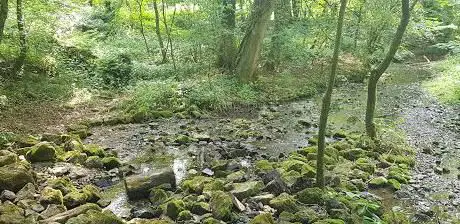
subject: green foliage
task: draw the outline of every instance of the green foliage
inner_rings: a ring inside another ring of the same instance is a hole
[[[98,64],[98,78],[102,79],[102,84],[108,87],[119,88],[128,85],[132,78],[132,63],[131,59],[128,55],[124,54],[119,54],[114,57],[102,59]]]
[[[460,68],[457,62],[460,60],[460,56],[455,56],[448,58],[448,60],[438,63],[435,66],[437,73],[434,79],[426,81],[424,85],[432,94],[436,96],[441,100],[446,103],[460,103]]]

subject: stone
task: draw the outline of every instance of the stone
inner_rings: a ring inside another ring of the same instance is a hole
[[[82,189],[82,193],[83,193],[87,196],[87,200],[85,201],[92,203],[96,203],[100,200],[102,196],[101,197],[101,192],[99,188],[93,185],[85,185]]]
[[[85,145],[82,150],[82,152],[86,153],[89,156],[97,156],[102,158],[105,157],[105,152],[100,146],[92,144],[88,144],[90,145]]]
[[[101,158],[97,156],[89,156],[86,160],[84,164],[86,167],[91,168],[97,169],[101,169],[105,166],[104,165]]]
[[[48,168],[49,173],[55,176],[59,177],[69,173],[70,169],[69,167],[64,165],[59,165],[61,166],[56,166],[53,168]]]
[[[214,175],[214,171],[208,168],[206,168],[201,171],[201,172],[206,175],[209,176],[213,176]]]
[[[69,151],[65,153],[62,160],[69,163],[80,164],[85,164],[86,161],[88,157],[86,153],[82,153],[81,151],[75,150],[73,151]]]
[[[0,223],[11,224],[31,224],[34,222],[31,220],[29,220],[25,218],[25,213],[24,209],[20,208],[19,206],[15,205],[11,202],[8,201],[0,205]]]
[[[11,201],[11,202],[15,201],[16,197],[16,194],[13,192],[8,190],[4,190],[1,194],[0,197],[0,201]]]
[[[149,194],[149,198],[150,202],[154,205],[159,205],[166,201],[167,200],[169,196],[165,190],[164,189],[154,188],[153,190],[152,188]]]
[[[151,207],[142,207],[140,208],[135,208],[132,212],[133,217],[137,218],[152,219],[156,217],[159,217],[159,215],[157,211]]]
[[[64,212],[67,211],[66,207],[63,205],[52,204],[48,205],[46,209],[42,212],[40,214],[41,219],[47,219],[51,217]]]
[[[76,191],[72,191],[64,196],[63,201],[64,205],[68,208],[74,208],[81,205],[85,204],[87,201],[88,197],[89,196],[84,193]]]
[[[249,223],[250,224],[275,224],[275,222],[271,214],[267,213],[262,213],[253,218]]]
[[[21,190],[17,192],[16,196],[16,200],[14,201],[18,201],[28,199],[35,199],[36,189],[35,185],[32,183],[27,183]]]
[[[178,215],[177,220],[179,221],[183,221],[192,220],[193,218],[193,217],[192,213],[188,210],[183,210],[185,211],[181,211]]]
[[[28,161],[33,162],[54,162],[56,159],[56,150],[54,146],[51,143],[47,142],[42,142],[34,146],[27,152],[25,157],[26,157]]]
[[[90,210],[85,213],[69,219],[66,223],[67,224],[124,224],[123,220],[115,216],[112,212],[108,211],[102,211],[104,212],[94,210]]]
[[[62,223],[66,223],[69,219],[85,213],[90,210],[100,211],[102,210],[98,205],[90,203],[88,203],[72,209],[58,214],[43,220],[38,221],[41,224],[46,224],[55,222]]]
[[[313,188],[307,188],[297,193],[297,198],[301,203],[308,204],[320,204],[324,203],[325,196],[326,192],[319,188],[315,187]]]
[[[241,170],[239,170],[239,171],[231,173],[229,175],[228,174],[226,178],[228,182],[235,182],[235,183],[244,181],[245,179],[245,173],[246,175],[245,171]]]
[[[233,204],[231,195],[225,192],[221,191],[216,191],[212,193],[209,205],[210,205],[211,210],[214,217],[221,220],[227,221],[231,219],[231,215]]]
[[[286,193],[282,193],[282,194],[271,200],[270,199],[269,205],[273,208],[277,210],[279,212],[285,211],[294,212],[298,211],[298,206],[296,205],[296,201],[294,197]]]
[[[275,195],[271,194],[262,194],[264,195],[260,195],[252,197],[251,198],[252,200],[258,203],[261,203],[265,205],[269,204],[270,201],[274,198],[275,198]]]
[[[435,173],[441,175],[443,174],[443,169],[440,167],[435,167],[434,170]]]
[[[28,183],[33,183],[35,182],[33,173],[30,169],[28,165],[19,162],[17,163],[11,164],[1,167],[0,168],[0,191],[9,190],[15,192],[19,191],[23,187]]]
[[[272,193],[276,195],[278,195],[284,192],[289,192],[289,189],[287,185],[280,177],[277,177],[267,183],[264,189],[264,191]]]
[[[176,181],[174,172],[171,168],[167,168],[157,171],[153,171],[148,173],[135,176],[132,176],[125,178],[125,183],[126,189],[129,199],[133,200],[145,198],[149,198],[150,190],[161,185],[168,184],[174,188],[176,187]]]
[[[121,163],[118,158],[114,157],[106,157],[102,159],[102,161],[103,165],[106,170],[109,170],[120,167],[121,165]]]
[[[190,193],[194,193],[201,194],[203,191],[205,185],[213,181],[213,179],[209,177],[201,176],[196,176],[192,178],[184,181],[183,181],[181,185],[182,190],[186,191]]]
[[[19,160],[18,156],[14,153],[7,150],[0,150],[0,167],[11,164],[15,163]]]
[[[235,208],[237,208],[238,211],[242,212],[246,210],[246,208],[242,202],[241,204],[241,202],[238,198],[233,195],[232,196],[232,201]]]
[[[166,207],[166,211],[165,214],[172,219],[175,220],[178,218],[180,212],[184,211],[185,209],[185,205],[183,201],[178,199],[174,199],[167,203]]]
[[[379,188],[386,187],[388,183],[388,180],[384,177],[377,177],[372,179],[371,179],[368,184],[370,188]]]
[[[193,214],[202,215],[206,214],[211,212],[210,205],[208,203],[204,202],[194,202],[190,210]]]
[[[61,191],[53,189],[54,188],[48,187],[46,187],[41,191],[41,195],[39,200],[41,204],[47,205],[52,204],[59,204],[57,205],[63,204],[63,196]]]
[[[47,185],[52,188],[61,191],[63,195],[65,195],[73,191],[76,191],[76,189],[68,177],[59,177],[61,178],[50,179],[47,181]]]
[[[264,185],[262,181],[247,181],[249,182],[238,183],[234,183],[233,186],[233,190],[231,190],[231,193],[237,197],[238,199],[242,200],[249,197],[257,195],[264,187]]]
[[[362,149],[358,148],[353,148],[355,149],[349,149],[341,151],[341,155],[345,158],[349,160],[354,161],[358,159],[359,158],[365,157],[366,153],[366,151]]]

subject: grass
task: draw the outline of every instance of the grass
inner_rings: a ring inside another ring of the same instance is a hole
[[[424,83],[424,87],[430,91],[434,95],[444,103],[452,104],[456,104],[460,103],[460,66],[459,62],[460,60],[460,56],[452,56],[445,60],[439,62],[435,64],[434,68],[436,72],[436,76],[435,78]]]

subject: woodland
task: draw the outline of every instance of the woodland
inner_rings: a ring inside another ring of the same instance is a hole
[[[0,224],[166,224],[170,223],[239,224],[401,224],[417,223],[438,224],[460,223],[460,29],[460,1],[456,0],[0,0]]]

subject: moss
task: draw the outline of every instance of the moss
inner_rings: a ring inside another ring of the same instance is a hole
[[[121,165],[121,163],[118,158],[114,157],[106,157],[102,159],[102,161],[103,165],[106,170],[109,170],[120,167]]]
[[[297,200],[305,204],[323,204],[325,199],[325,194],[327,193],[323,190],[315,187],[316,188],[307,188],[297,193]]]
[[[224,189],[224,182],[220,180],[214,179],[211,182],[207,183],[205,183],[203,188],[203,192],[208,192],[221,190],[222,192]]]
[[[296,205],[296,201],[294,197],[286,193],[282,193],[282,194],[271,200],[270,199],[269,205],[273,208],[274,208],[279,212],[287,211],[291,212],[295,212],[298,211],[298,206]]]
[[[67,224],[124,224],[124,222],[109,211],[99,212],[101,211],[91,210],[90,210],[85,213],[73,218],[69,219],[66,223]]]
[[[85,153],[83,153],[80,151],[76,150],[72,150],[72,151],[65,152],[61,157],[60,160],[63,161],[71,163],[80,164],[84,164],[88,157]]]
[[[196,202],[194,203],[193,203],[191,208],[191,212],[198,215],[203,215],[207,213],[211,212],[210,205],[208,203],[204,202]]]
[[[175,143],[180,144],[186,144],[194,142],[198,141],[197,140],[189,136],[180,134],[180,135],[177,136],[174,140]]]
[[[344,150],[340,152],[343,157],[349,160],[354,161],[358,159],[359,158],[365,157],[366,153],[366,151],[360,148],[353,148],[355,149],[350,149]]]
[[[76,190],[75,186],[73,185],[68,177],[64,177],[60,178],[52,179],[48,180],[48,186],[54,189],[60,190],[64,196],[65,195],[68,193]]]
[[[279,214],[279,221],[282,222],[292,222],[296,220],[296,216],[292,213],[290,212],[284,211]]]
[[[267,213],[262,213],[253,218],[249,223],[250,224],[275,224],[275,222],[271,214]]]
[[[16,154],[6,150],[0,150],[0,167],[7,165],[12,164],[17,162],[19,158],[18,157]]]
[[[35,183],[35,176],[33,172],[30,168],[30,165],[23,162],[18,162],[1,167],[0,168],[0,191],[9,190],[15,192],[19,191],[23,187],[28,183]]]
[[[233,206],[232,198],[231,197],[228,193],[221,191],[216,191],[212,193],[210,201],[210,206],[213,216],[218,219],[222,220],[227,221],[231,219],[231,214]]]
[[[340,151],[347,150],[352,148],[352,145],[346,141],[337,141],[339,142],[335,142],[332,146],[334,148]]]
[[[72,191],[64,196],[63,201],[64,205],[68,208],[74,208],[80,205],[82,205],[86,203],[88,199],[88,195],[87,195],[84,193],[76,191]]]
[[[392,166],[394,167],[390,167],[389,172],[387,178],[390,179],[394,179],[401,183],[406,184],[407,184],[410,178],[407,171],[405,169],[398,167]]]
[[[369,182],[369,187],[374,188],[379,188],[386,187],[388,183],[388,180],[384,177],[378,177],[371,179]]]
[[[185,204],[182,200],[176,199],[173,200],[167,203],[166,207],[166,211],[165,213],[166,215],[174,220],[176,220],[178,217],[180,212],[181,212],[185,210]]]
[[[93,185],[85,185],[82,189],[82,193],[86,194],[87,196],[87,201],[93,203],[95,203],[100,200],[102,196],[101,195],[101,190],[97,187]]]
[[[196,176],[191,179],[190,179],[183,181],[181,186],[182,190],[186,191],[190,193],[196,193],[201,194],[205,185],[206,184],[212,181],[213,181],[213,179],[209,177],[201,176]]]
[[[344,224],[346,223],[342,220],[338,219],[323,219],[325,220],[321,220],[314,223],[315,224]]]
[[[255,163],[256,172],[260,173],[272,171],[274,168],[274,163],[267,160],[260,160]]]
[[[301,173],[301,175],[308,177],[314,177],[316,174],[316,172],[314,168],[308,164],[302,161],[291,159],[289,159],[282,162],[281,166],[284,170],[289,171],[296,171],[300,173]]]
[[[289,186],[293,186],[296,183],[298,179],[302,177],[302,176],[299,172],[292,170],[288,172],[283,171],[282,173],[281,171],[281,177],[284,182]]]
[[[228,176],[227,174],[226,180],[229,182],[239,182],[243,180],[245,175],[246,175],[245,171],[241,170],[239,170],[239,171],[231,173]]]
[[[0,205],[0,223],[17,224],[30,224],[34,223],[33,221],[29,220],[24,217],[24,210],[21,208],[8,201]]]
[[[389,162],[392,163],[401,164],[405,164],[410,167],[416,166],[415,165],[415,158],[414,160],[413,156],[401,155],[391,155],[393,154],[384,156],[384,159]]]
[[[218,220],[212,217],[208,217],[210,218],[207,218],[203,220],[203,224],[220,224],[222,223]]]
[[[389,179],[388,182],[388,183],[392,188],[392,189],[396,191],[401,189],[401,185],[398,180],[393,179]]]
[[[193,217],[192,213],[188,210],[183,210],[185,211],[181,211],[178,215],[177,220],[180,221],[185,221],[193,219]]]
[[[105,152],[100,146],[92,144],[90,144],[83,147],[83,152],[87,154],[89,156],[96,156],[101,157],[101,158],[105,156]]]
[[[75,139],[73,139],[69,141],[68,141],[64,144],[64,148],[66,151],[70,151],[74,150],[82,152],[85,150],[85,147],[79,138]]]
[[[26,153],[26,157],[28,161],[35,162],[47,162],[52,161],[50,162],[56,161],[57,156],[55,147],[48,142],[42,142],[32,147],[31,150]]]
[[[235,183],[231,186],[233,186],[233,190],[230,192],[234,195],[239,199],[242,200],[242,199],[257,195],[264,187],[264,186],[263,182],[259,181],[250,181],[246,182],[240,183]]]
[[[164,202],[168,199],[169,196],[165,190],[157,188],[155,188],[150,191],[149,198],[150,202],[155,205],[158,205]]]
[[[310,208],[304,208],[294,214],[295,216],[295,221],[297,221],[301,223],[313,223],[319,219],[317,212]]]
[[[49,187],[45,187],[41,192],[40,203],[43,204],[63,204],[63,196],[62,192]]]
[[[358,169],[366,172],[370,174],[373,174],[375,172],[376,166],[375,164],[371,163],[368,159],[364,158],[359,158],[355,163],[353,167],[354,169]]]
[[[101,158],[97,156],[89,156],[84,163],[85,166],[89,168],[100,169],[102,169],[104,166]]]

